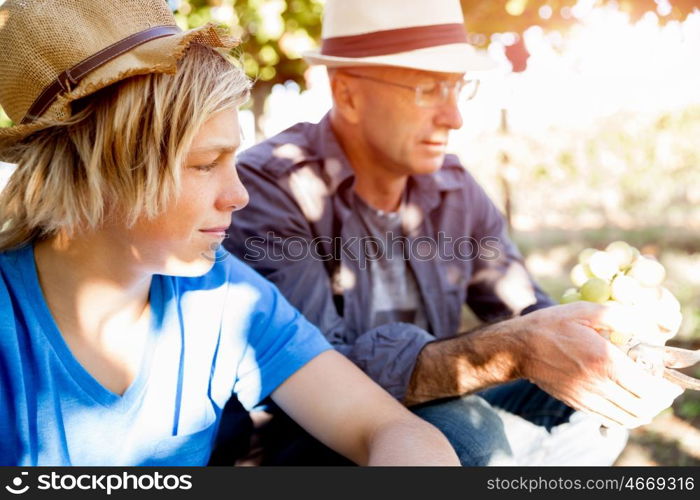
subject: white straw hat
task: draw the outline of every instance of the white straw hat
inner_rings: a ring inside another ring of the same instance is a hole
[[[468,43],[464,25],[464,19],[459,0],[327,0],[324,12],[321,49],[304,53],[307,62],[334,67],[361,66],[375,65],[404,67],[428,71],[455,73],[479,72],[494,69],[498,64]]]

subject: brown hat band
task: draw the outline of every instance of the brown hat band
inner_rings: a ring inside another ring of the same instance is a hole
[[[71,90],[71,86],[77,85],[84,76],[122,54],[142,44],[155,39],[177,34],[182,31],[176,26],[170,25],[166,26],[156,26],[133,34],[103,49],[63,72],[57,76],[53,83],[46,87],[33,103],[21,123],[26,124],[36,120],[47,110],[60,94]]]
[[[421,26],[380,31],[357,35],[328,38],[323,40],[321,54],[329,56],[346,57],[366,57],[387,55],[441,45],[460,43],[467,43],[467,38],[464,26],[458,22],[448,24]]]

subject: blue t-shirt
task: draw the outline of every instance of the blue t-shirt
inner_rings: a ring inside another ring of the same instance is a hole
[[[0,465],[205,465],[209,459],[222,408],[233,393],[250,410],[308,361],[331,347],[321,334],[285,300],[274,286],[233,256],[225,254],[206,275],[194,278],[153,275],[150,291],[152,323],[140,370],[132,384],[121,397],[105,388],[78,363],[59,331],[46,304],[38,281],[32,244],[0,255]]]

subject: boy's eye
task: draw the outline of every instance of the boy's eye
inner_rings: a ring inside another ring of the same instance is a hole
[[[204,165],[193,166],[192,168],[196,169],[196,170],[204,172],[208,172],[210,171],[217,166],[216,162],[210,164]]]

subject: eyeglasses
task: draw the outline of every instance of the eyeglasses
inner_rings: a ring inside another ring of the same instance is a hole
[[[480,81],[477,79],[460,79],[452,84],[443,80],[425,84],[413,86],[400,83],[344,71],[343,74],[354,78],[367,80],[386,84],[413,90],[415,94],[415,102],[417,106],[425,108],[431,108],[441,106],[449,101],[452,91],[458,101],[468,101],[474,98],[477,92]]]

